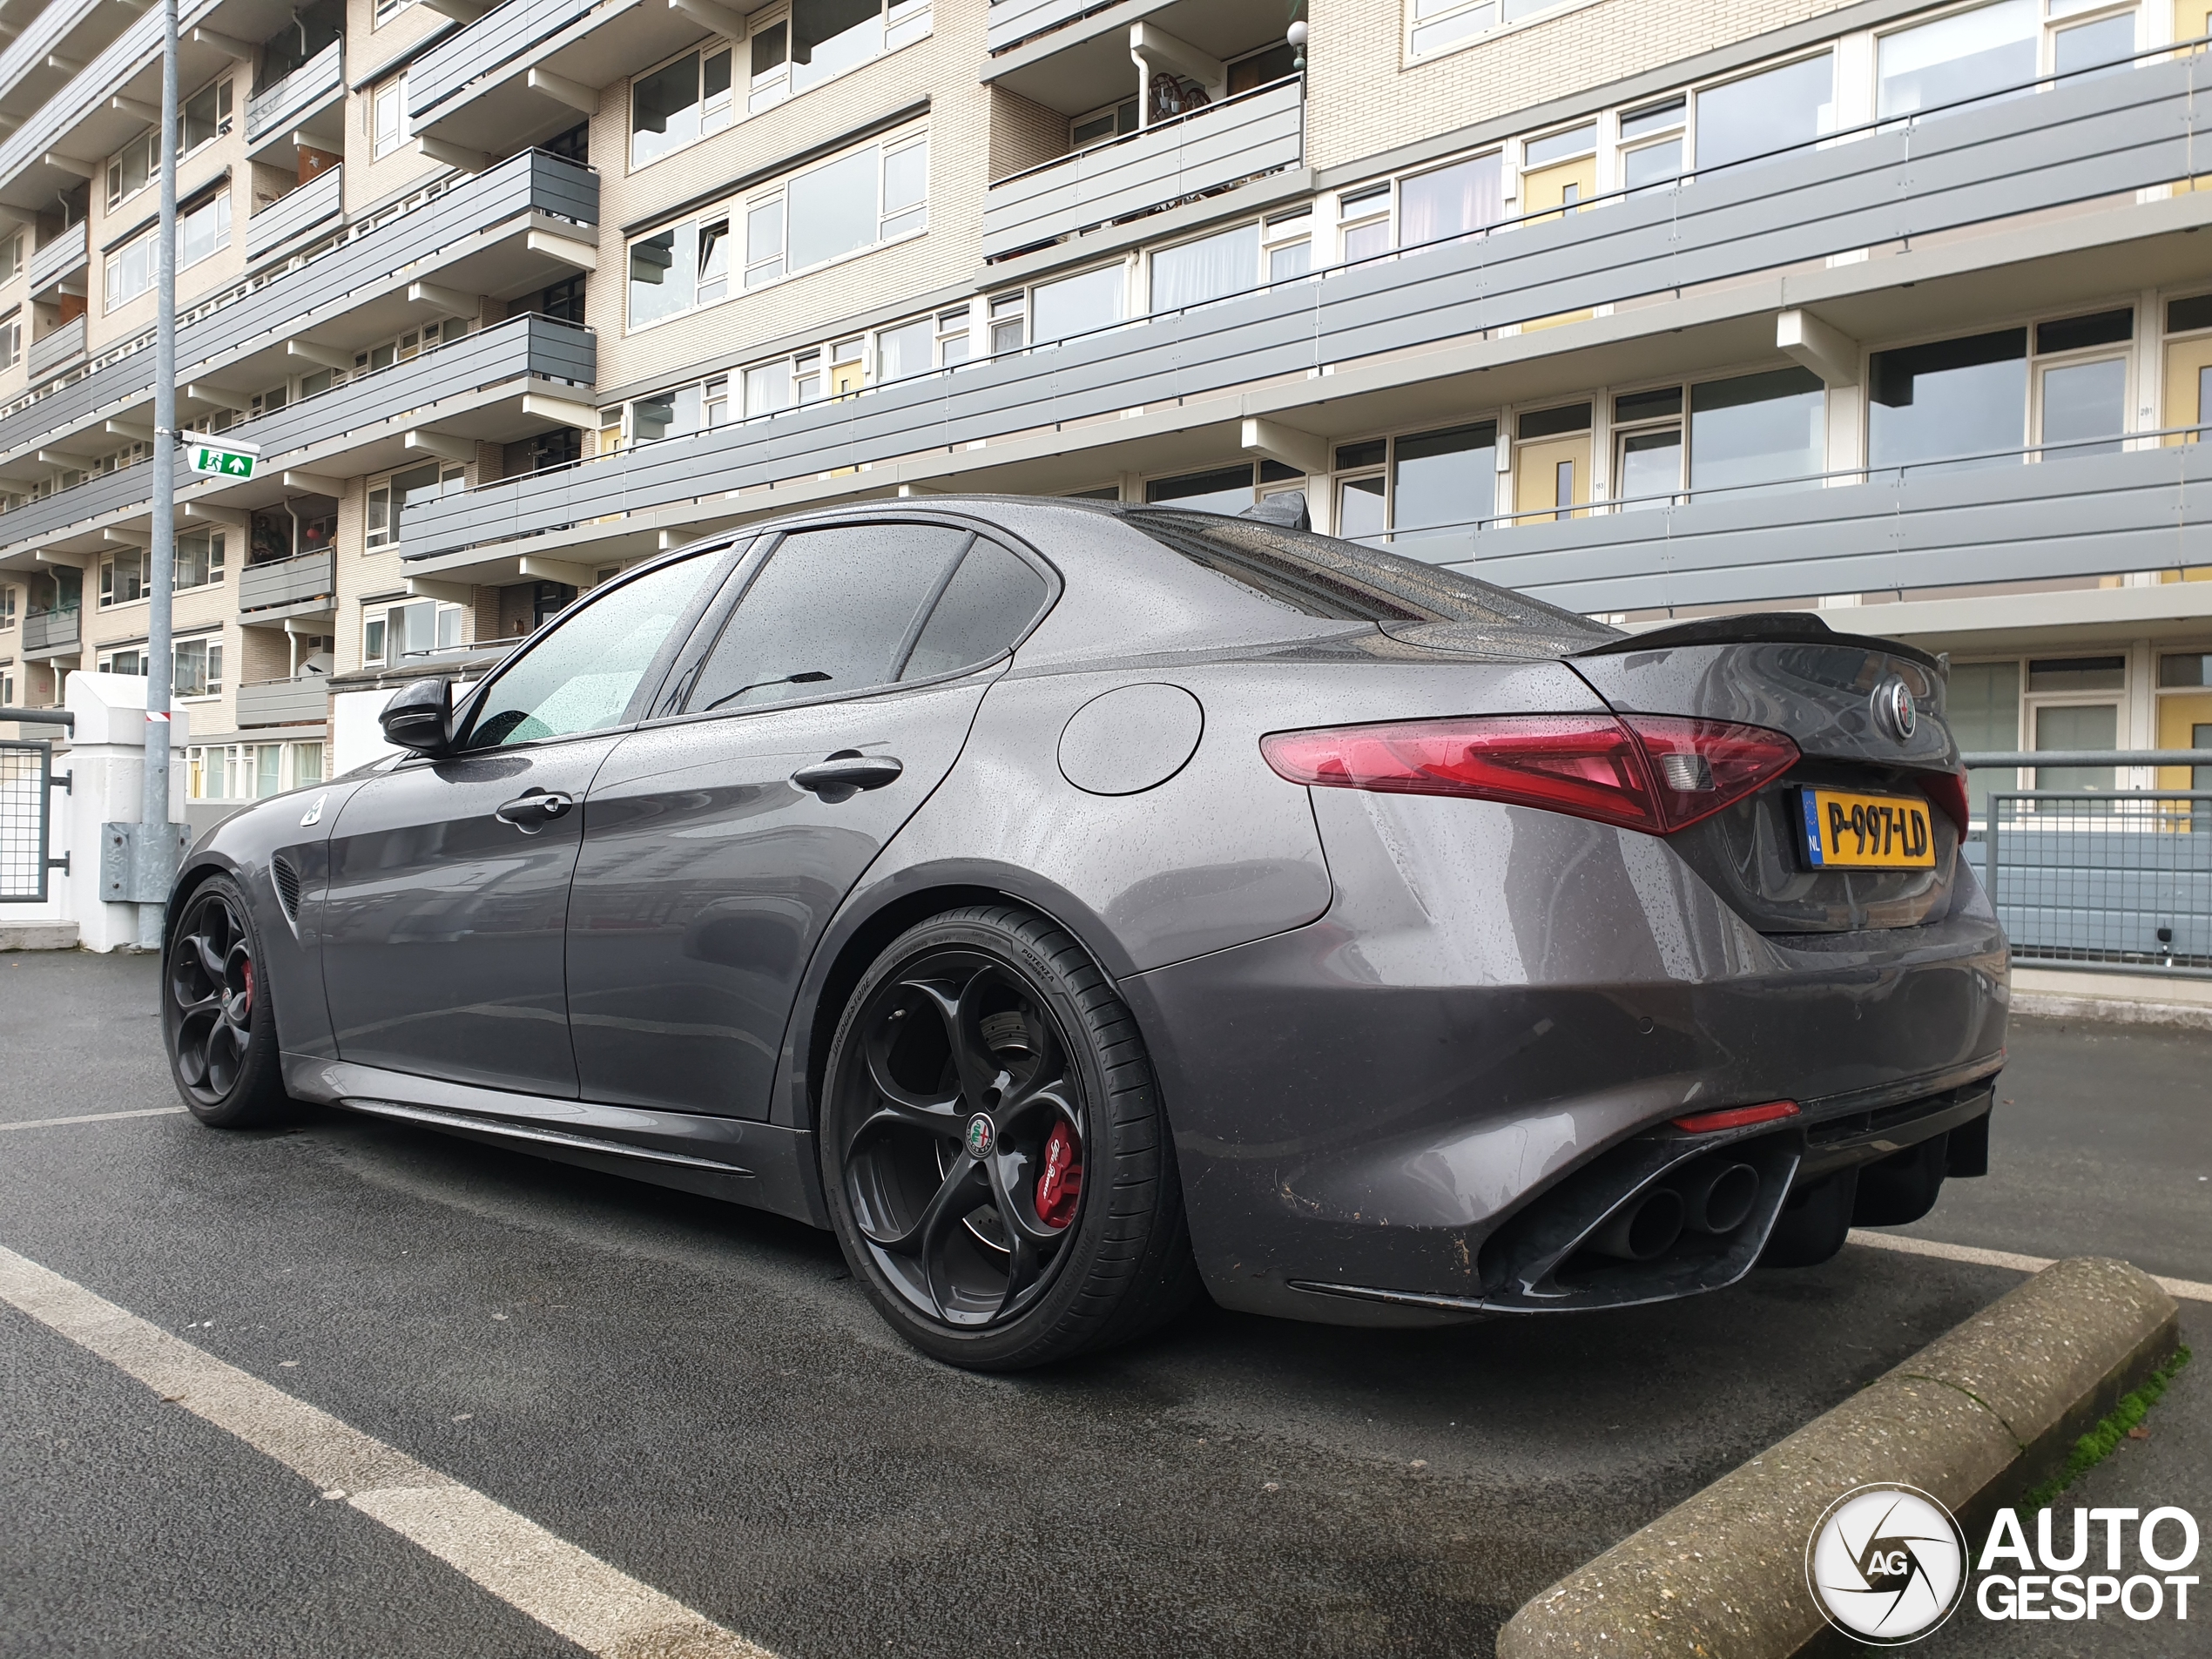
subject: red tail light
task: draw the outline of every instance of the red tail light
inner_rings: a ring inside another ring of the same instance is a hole
[[[1799,1107],[1791,1101],[1779,1101],[1758,1105],[1717,1109],[1671,1119],[1674,1127],[1692,1133],[1712,1132],[1787,1118],[1799,1114]]]
[[[1262,739],[1263,754],[1272,770],[1290,781],[1314,786],[1482,799],[1534,806],[1656,834],[1680,830],[1741,799],[1794,765],[1800,752],[1787,735],[1763,728],[1717,721],[1649,715],[1561,714],[1470,717],[1277,733]]]
[[[1920,782],[1923,791],[1932,804],[1952,819],[1963,838],[1968,832],[1970,812],[1966,776],[1961,772],[1924,774]]]

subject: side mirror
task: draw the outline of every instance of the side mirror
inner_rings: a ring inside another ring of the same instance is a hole
[[[444,678],[425,678],[401,689],[387,703],[379,718],[384,741],[396,747],[427,755],[444,753],[450,741],[450,683]]]

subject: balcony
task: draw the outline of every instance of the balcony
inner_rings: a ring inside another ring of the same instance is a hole
[[[658,62],[698,40],[706,25],[680,10],[637,0],[509,0],[455,31],[417,59],[408,76],[411,131],[469,147],[502,150],[518,143],[539,142],[589,118],[583,111],[530,81],[532,70],[590,89],[602,88]]]
[[[406,212],[362,221],[341,243],[285,271],[242,285],[179,327],[180,379],[204,378],[228,360],[273,345],[392,290],[408,279],[435,274],[439,260],[488,228],[503,226],[535,212],[589,226],[597,222],[598,176],[587,167],[538,151],[528,150],[480,174],[455,176]],[[153,351],[141,348],[30,401],[21,401],[0,420],[0,455],[11,456],[98,418],[138,407],[152,394]],[[532,255],[548,272],[565,268],[547,257]],[[536,233],[516,229],[517,240]]]
[[[74,654],[80,647],[81,608],[74,605],[50,610],[29,610],[24,615],[23,648],[27,659]]]
[[[275,253],[320,228],[333,224],[342,214],[342,166],[334,166],[253,213],[246,227],[246,248],[248,262],[256,262]]]
[[[79,279],[75,292],[84,293],[82,278],[89,259],[89,223],[81,219],[37,249],[29,262],[30,293],[36,298],[47,299],[52,291],[62,287],[72,275]]]
[[[253,95],[247,105],[246,123],[249,147],[258,153],[280,145],[288,145],[291,132],[312,122],[314,118],[342,99],[345,91],[342,41],[334,41],[320,53],[273,84]],[[342,131],[333,135],[342,145]]]
[[[526,314],[226,430],[224,435],[259,445],[263,478],[277,476],[286,467],[354,469],[399,464],[409,458],[404,433],[420,421],[469,438],[503,442],[544,428],[546,421],[525,407],[533,383],[550,394],[564,394],[569,385],[589,388],[597,377],[596,335],[587,328],[535,314]],[[95,477],[0,515],[0,549],[25,549],[120,522],[144,509],[151,499],[152,467],[142,463]],[[256,607],[242,581],[240,609]],[[179,486],[196,485],[192,474],[179,471]]]
[[[253,613],[280,610],[285,614],[295,614],[309,609],[328,609],[335,593],[334,549],[326,549],[281,559],[246,565],[238,576],[238,603],[240,612],[250,620],[273,620],[276,617],[256,617]]]
[[[995,259],[1263,174],[1300,165],[1303,155],[1303,83],[1294,77],[1080,151],[992,184],[984,205],[982,248],[986,259]]]
[[[987,24],[987,51],[994,54],[1061,27],[1075,18],[1103,9],[1102,0],[991,0]]]
[[[27,354],[28,373],[34,381],[59,372],[86,354],[86,318],[82,314],[32,342]]]
[[[32,200],[51,206],[53,191],[75,187],[82,180],[44,162],[48,152],[75,153],[77,148],[64,140],[82,120],[105,110],[110,98],[138,66],[158,56],[164,26],[160,7],[144,10],[0,144],[0,185],[8,187],[10,199]],[[182,22],[187,38],[192,24],[212,6],[185,4]],[[44,51],[36,62],[45,63]]]
[[[236,724],[239,728],[323,723],[328,717],[329,685],[327,677],[317,675],[239,685],[236,693]]]
[[[583,522],[699,502],[699,519],[731,516],[730,492],[952,451],[1025,433],[1109,421],[1135,406],[1170,412],[1192,405],[1191,425],[1266,411],[1239,405],[1258,388],[1282,413],[1348,384],[1309,374],[1358,373],[1385,387],[1433,380],[1438,353],[1449,348],[1475,368],[1496,329],[1597,306],[1715,284],[1698,301],[1716,319],[1734,306],[1770,330],[1773,287],[1730,280],[1892,240],[1987,226],[2101,198],[2101,212],[2070,217],[2068,231],[2098,258],[2116,259],[2129,240],[2212,219],[2212,204],[2195,193],[2138,205],[2135,190],[2188,177],[2194,170],[2186,132],[2197,57],[2119,73],[1701,176],[1693,184],[1342,267],[1324,278],[1238,294],[968,367],[874,387],[855,400],[813,404],[445,498],[409,516],[404,554],[415,561],[563,531]],[[1885,285],[1879,260],[1839,268],[1833,280]],[[1671,314],[1652,306],[1653,328]],[[1972,244],[1951,238],[1952,258]]]

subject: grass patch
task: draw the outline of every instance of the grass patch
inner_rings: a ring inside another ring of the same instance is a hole
[[[2047,1507],[2076,1480],[2108,1457],[2132,1428],[2138,1426],[2191,1358],[2190,1349],[2182,1345],[2140,1386],[2121,1399],[2112,1412],[2076,1442],[2064,1467],[2058,1474],[2027,1494],[2021,1504],[2024,1510],[2035,1511]]]

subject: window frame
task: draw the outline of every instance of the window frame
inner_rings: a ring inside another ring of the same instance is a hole
[[[103,261],[104,279],[104,314],[111,314],[153,292],[158,279],[158,253],[156,243],[159,228],[156,224],[105,253]],[[142,286],[119,295],[117,292],[118,271],[127,276],[132,273],[128,263],[132,256],[144,253],[145,280]]]
[[[371,141],[371,162],[381,161],[405,151],[412,138],[407,93],[408,74],[403,71],[373,88],[365,110],[367,130]],[[388,140],[384,118],[388,106],[395,110],[393,132]]]
[[[1405,0],[1401,11],[1399,38],[1402,64],[1408,66],[1432,62],[1506,32],[1537,24],[1566,11],[1590,3],[1593,0],[1545,0],[1517,17],[1504,17],[1507,0],[1446,0],[1423,14],[1420,0]],[[1425,47],[1419,44],[1419,36],[1460,19],[1471,19],[1485,12],[1490,15],[1483,21],[1472,23],[1463,32],[1449,35]]]
[[[415,597],[362,604],[361,614],[362,665],[394,668],[407,660],[404,654],[396,661],[390,656],[392,613],[425,604],[432,606],[432,636],[435,643],[448,617],[455,619],[456,634],[464,633],[469,608],[455,602]],[[368,648],[370,627],[381,628],[377,651],[373,655]],[[430,653],[462,649],[469,641],[459,639],[451,646],[433,644]]]
[[[719,35],[705,37],[628,78],[628,125],[625,141],[626,172],[635,174],[685,152],[734,126],[740,118],[736,108],[735,68],[745,44]],[[687,57],[696,57],[695,101],[685,107],[698,111],[698,131],[693,137],[675,144],[643,161],[637,157],[637,96],[639,84],[675,66]],[[708,61],[719,53],[730,57],[730,78],[718,97],[718,110],[705,90]]]
[[[369,475],[364,489],[364,551],[374,551],[397,545],[402,527],[399,509],[401,505],[391,492],[395,480],[408,474],[434,468],[438,469],[439,498],[442,499],[456,483],[462,489],[468,489],[467,465],[434,458]],[[381,490],[385,495],[386,523],[381,527],[371,526],[368,519],[375,509],[377,494]]]

